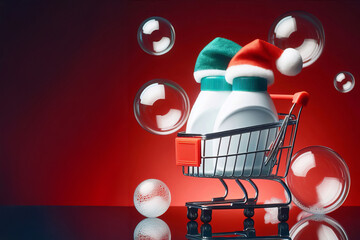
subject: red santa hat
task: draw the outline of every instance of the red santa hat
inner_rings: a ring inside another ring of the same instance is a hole
[[[267,79],[268,85],[271,85],[274,81],[273,66],[275,65],[277,70],[281,73],[288,76],[294,76],[301,72],[303,63],[300,53],[297,50],[290,48],[283,50],[269,43],[262,40],[257,39],[246,45],[240,50],[237,53],[231,60],[226,71],[225,77],[228,83],[232,84],[234,78],[244,76],[258,76]]]

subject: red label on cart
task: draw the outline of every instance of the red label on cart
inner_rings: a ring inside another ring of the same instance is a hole
[[[199,137],[178,137],[175,139],[176,147],[176,165],[183,166],[190,166],[199,167],[201,162],[201,138]]]

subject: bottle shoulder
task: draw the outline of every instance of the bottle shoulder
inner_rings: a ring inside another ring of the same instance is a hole
[[[218,91],[220,92],[208,91],[201,91],[196,100],[192,108],[191,112],[198,111],[207,111],[213,109],[217,109],[221,107],[226,100],[230,94],[232,92]]]
[[[198,133],[207,133],[213,130],[214,123],[220,109],[230,93],[231,92],[220,91],[216,92],[210,91],[201,91],[192,108],[188,120],[186,130],[187,132]]]
[[[222,112],[235,112],[241,109],[248,108],[265,108],[269,109],[275,113],[277,115],[276,111],[275,106],[270,96],[267,92],[244,92],[238,91],[240,92],[232,92],[228,97],[224,103],[221,109]]]
[[[217,118],[214,125],[214,130],[226,130],[231,129],[272,122],[274,122],[278,120],[277,112],[268,92],[238,92],[233,92],[227,99],[220,110]]]

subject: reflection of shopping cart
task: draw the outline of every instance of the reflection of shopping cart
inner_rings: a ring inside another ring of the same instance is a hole
[[[278,208],[278,217],[279,221],[287,221],[289,213],[289,209],[288,205],[291,203],[291,194],[287,186],[282,179],[286,177],[289,167],[298,126],[300,116],[302,109],[307,103],[309,96],[308,92],[300,92],[293,95],[270,95],[274,99],[291,99],[293,104],[290,110],[289,114],[279,114],[279,122],[232,130],[201,135],[194,134],[178,133],[176,140],[176,164],[182,166],[184,176],[208,178],[218,178],[226,190],[223,197],[214,198],[210,201],[192,202],[187,202],[186,205],[188,210],[187,217],[191,220],[195,220],[198,215],[198,209],[201,209],[201,220],[206,223],[211,221],[213,209],[244,209],[244,215],[247,217],[253,217],[255,208]],[[287,203],[257,204],[259,190],[252,179],[264,179],[276,181],[284,188],[287,195]],[[224,179],[234,179],[244,194],[244,197],[240,199],[227,199],[228,189]],[[240,180],[244,180],[248,182],[255,191],[255,196],[250,198],[246,189]],[[297,105],[299,105],[297,116],[292,113]],[[235,152],[231,150],[235,145]]]
[[[281,222],[277,224],[278,231],[278,235],[257,236],[256,233],[254,224],[255,224],[254,220],[250,218],[246,218],[243,222],[243,230],[234,231],[228,232],[213,232],[212,227],[209,223],[202,224],[199,231],[198,227],[198,223],[195,221],[189,221],[187,224],[187,231],[186,238],[190,240],[201,240],[205,239],[210,240],[210,239],[223,240],[247,240],[251,239],[254,240],[258,239],[275,240],[292,240],[289,236],[289,225],[285,222]]]

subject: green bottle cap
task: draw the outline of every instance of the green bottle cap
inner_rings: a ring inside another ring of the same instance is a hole
[[[232,88],[233,91],[245,91],[254,92],[267,91],[267,81],[265,78],[250,76],[252,77],[247,77],[244,76],[240,77],[234,78]]]
[[[232,85],[231,85],[228,83],[226,81],[224,76],[209,76],[201,79],[201,91],[232,91]]]

